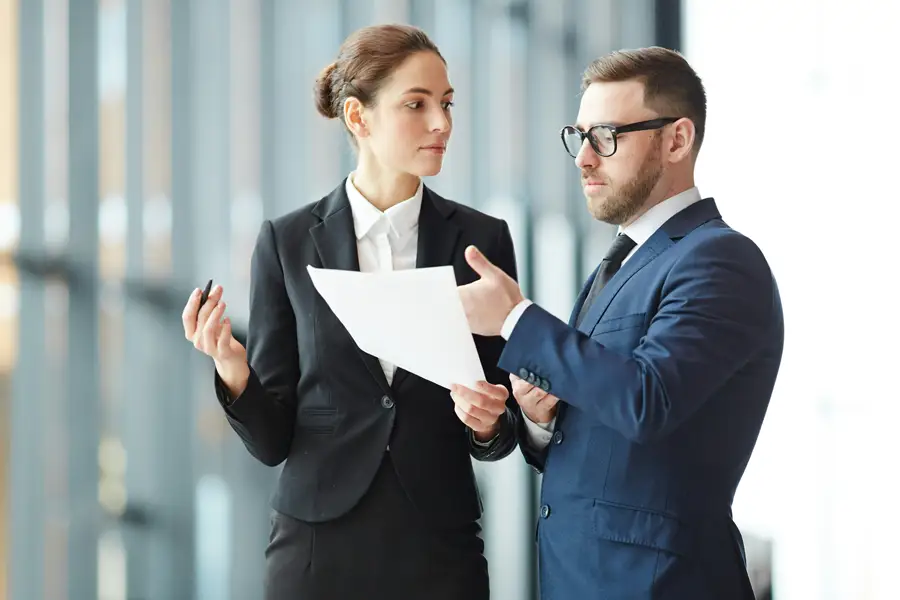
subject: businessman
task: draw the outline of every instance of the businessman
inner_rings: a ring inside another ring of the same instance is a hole
[[[781,361],[784,317],[776,284],[764,255],[750,239],[726,225],[712,197],[703,199],[694,183],[694,166],[704,137],[706,101],[702,82],[680,54],[659,47],[612,53],[593,62],[584,73],[582,98],[576,124],[562,129],[562,143],[579,168],[588,208],[594,218],[618,226],[618,235],[580,293],[567,324],[525,298],[516,283],[471,246],[466,259],[481,278],[459,289],[472,331],[484,335],[501,335],[508,340],[498,363],[512,378],[514,395],[525,416],[517,427],[525,459],[544,475],[538,530],[541,600],[567,600],[572,598],[730,600],[752,598],[740,533],[732,521],[731,503],[760,431]]]

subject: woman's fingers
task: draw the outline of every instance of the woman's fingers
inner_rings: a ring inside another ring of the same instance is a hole
[[[219,302],[213,309],[206,320],[202,333],[201,349],[211,356],[216,357],[218,340],[222,320],[226,306],[225,302]]]
[[[182,319],[185,336],[187,340],[193,341],[197,326],[197,313],[199,306],[199,302],[201,294],[199,288],[194,290],[189,297],[182,314]]]
[[[223,295],[223,290],[221,286],[216,286],[209,295],[208,299],[204,305],[199,307],[199,310],[197,314],[197,330],[195,333],[203,330],[213,310],[221,299]]]
[[[230,319],[226,316],[220,330],[217,342],[217,354],[220,358],[225,359],[229,358],[231,352],[232,328]]]

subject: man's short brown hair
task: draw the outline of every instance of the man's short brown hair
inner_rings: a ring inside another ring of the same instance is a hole
[[[658,113],[659,117],[685,117],[691,119],[696,129],[694,151],[698,152],[704,138],[706,114],[706,94],[700,78],[680,53],[661,47],[650,47],[633,50],[620,50],[594,60],[584,71],[582,82],[582,92],[592,83],[608,83],[635,80],[643,82],[646,106]]]

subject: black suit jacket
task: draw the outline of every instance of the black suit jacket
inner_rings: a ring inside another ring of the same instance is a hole
[[[376,358],[361,351],[311,283],[306,266],[358,271],[358,254],[351,209],[343,183],[322,200],[262,225],[252,259],[247,349],[251,373],[246,391],[232,402],[217,376],[215,390],[230,423],[252,455],[266,465],[275,466],[286,460],[273,501],[273,509],[302,520],[316,522],[334,519],[352,508],[369,488],[389,443],[392,460],[403,487],[414,504],[428,517],[446,524],[469,522],[480,517],[482,508],[473,474],[471,457],[489,462],[506,456],[515,448],[518,413],[511,394],[498,437],[486,448],[475,444],[470,431],[458,420],[448,390],[398,368],[390,387]],[[460,286],[478,278],[464,259],[464,248],[473,243],[509,275],[517,277],[513,245],[506,223],[439,196],[425,187],[419,220],[417,267],[452,265]],[[474,338],[488,381],[509,386],[508,376],[496,366],[504,344],[502,337]]]

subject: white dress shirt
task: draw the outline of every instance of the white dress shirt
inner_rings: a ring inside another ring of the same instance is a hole
[[[623,265],[660,227],[676,214],[700,200],[701,196],[697,187],[692,187],[655,205],[632,223],[626,227],[620,227],[618,232],[629,236],[636,244],[623,261]],[[541,450],[550,443],[555,426],[555,416],[550,423],[542,424],[533,423],[523,412],[529,442],[535,450]],[[505,321],[501,330],[501,336],[508,340],[520,317],[532,302],[526,299],[519,303],[510,313]]]
[[[417,260],[418,230],[418,223],[423,194],[423,186],[421,179],[414,196],[389,208],[383,212],[370,203],[353,184],[353,172],[346,180],[346,190],[351,208],[357,244],[360,272],[382,272],[415,268]],[[378,359],[389,385],[392,383],[396,366],[388,361]]]

